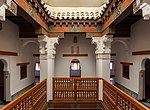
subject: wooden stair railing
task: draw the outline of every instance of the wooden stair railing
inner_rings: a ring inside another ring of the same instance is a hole
[[[99,78],[53,78],[53,100],[56,101],[67,101],[72,102],[70,101],[74,102],[79,101],[77,102],[82,101],[98,101],[98,92],[99,82]]]
[[[145,106],[130,96],[121,90],[116,87],[105,80],[103,78],[103,104],[105,109],[108,110],[150,110],[150,109]]]
[[[2,108],[1,110],[46,110],[47,108],[47,81],[46,79],[44,80],[30,89],[28,91],[21,95],[16,99],[11,102],[7,105]]]

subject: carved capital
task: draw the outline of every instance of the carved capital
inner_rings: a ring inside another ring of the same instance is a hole
[[[7,9],[7,6],[6,5],[2,5],[1,7],[0,5],[0,21],[5,21],[5,9]]]
[[[5,21],[5,10],[9,8],[7,7],[10,7],[11,3],[12,0],[0,0],[0,19],[1,21]]]
[[[111,49],[112,35],[105,35],[102,37],[93,37],[92,40],[92,44],[95,44],[96,45],[96,49],[95,54],[97,55],[107,53],[108,54],[109,52],[109,55],[111,51],[110,47]]]
[[[55,49],[56,44],[59,44],[58,41],[59,38],[47,38],[47,57],[50,58],[55,58],[56,50],[55,51],[56,47]]]
[[[145,20],[149,20],[150,18],[150,1],[148,0],[136,0],[137,7],[138,5],[139,7],[142,11],[142,15],[144,19]]]
[[[47,40],[46,36],[43,35],[39,35],[38,37],[38,41],[40,45],[39,48],[41,49],[39,51],[41,52],[39,53],[43,55],[47,53],[47,47],[46,49]]]

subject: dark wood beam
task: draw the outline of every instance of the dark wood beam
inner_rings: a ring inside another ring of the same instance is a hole
[[[18,56],[18,53],[16,52],[4,51],[0,51],[0,55],[9,56]]]
[[[87,57],[89,55],[87,54],[63,54],[63,57]]]
[[[138,51],[132,52],[132,55],[150,55],[150,50],[147,50],[143,51]]]

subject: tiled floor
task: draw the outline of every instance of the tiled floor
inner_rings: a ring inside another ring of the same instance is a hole
[[[0,104],[0,108],[1,108],[8,104],[10,102],[1,102]]]
[[[146,100],[139,101],[141,102],[141,103],[150,108],[150,102]]]

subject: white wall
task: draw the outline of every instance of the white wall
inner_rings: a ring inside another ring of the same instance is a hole
[[[91,44],[91,39],[87,39],[85,38],[85,34],[66,34],[64,39],[60,39],[59,41],[59,45],[57,46],[56,47],[56,51],[55,68],[55,77],[70,77],[70,72],[69,74],[70,68],[70,64],[72,60],[76,58],[80,61],[81,67],[81,77],[95,77],[95,71],[96,71],[95,67],[96,63],[95,52],[95,46]],[[63,57],[63,54],[70,53],[71,53],[71,46],[74,46],[75,54],[76,52],[76,47],[79,46],[80,50],[79,49],[80,53],[84,54],[88,54],[88,57]],[[73,39],[75,35],[76,37],[77,35],[78,43],[73,43]]]
[[[112,46],[112,53],[116,53],[117,54],[116,58],[112,57],[112,61],[113,59],[115,64],[116,81],[122,85],[128,88],[136,93],[138,93],[139,89],[139,73],[142,69],[142,61],[146,58],[150,58],[150,55],[139,55],[133,56],[131,52],[140,51],[150,50],[150,30],[149,32],[150,26],[150,20],[148,21],[143,21],[142,19],[132,25],[131,30],[131,35],[129,39],[130,40],[123,40],[123,39],[120,41],[125,41],[129,48],[127,49],[125,45],[123,43],[119,42],[114,43]],[[122,77],[122,64],[121,66],[120,62],[129,62],[134,64],[130,66],[130,78],[129,80]],[[114,42],[116,41],[115,39]]]
[[[33,53],[38,53],[38,46],[36,44],[32,43],[30,43],[23,48],[21,47],[23,44],[23,38],[22,41],[19,37],[19,27],[15,24],[8,20],[4,21],[6,22],[2,22],[2,27],[3,27],[1,31],[0,32],[0,51],[4,51],[17,52],[18,54],[18,56],[0,56],[0,59],[4,59],[7,63],[7,70],[10,74],[10,94],[12,95],[19,91],[20,90],[33,83],[34,81],[34,70],[33,57]],[[30,62],[29,66],[28,64],[27,78],[20,80],[20,67],[15,64],[20,63],[24,63],[26,62]]]

